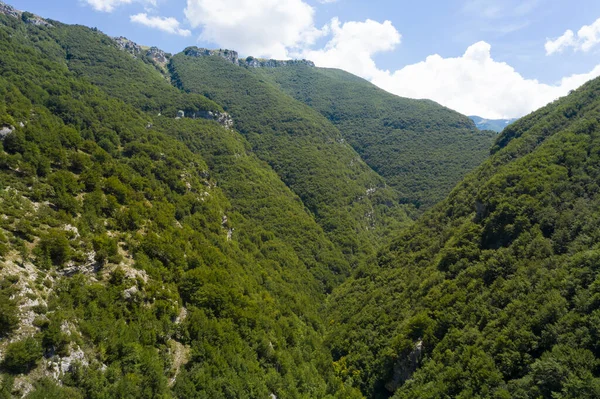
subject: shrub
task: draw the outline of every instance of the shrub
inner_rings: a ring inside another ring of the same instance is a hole
[[[37,361],[42,355],[42,349],[38,340],[32,337],[30,337],[23,340],[12,343],[7,346],[3,363],[3,367],[8,371],[12,373],[25,373],[30,371],[35,366]]]

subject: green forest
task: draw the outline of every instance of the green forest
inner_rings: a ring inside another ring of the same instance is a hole
[[[300,66],[292,68],[258,68],[256,73],[272,81],[288,94],[319,112],[336,126],[345,138],[367,164],[380,175],[399,193],[401,202],[412,204],[422,210],[431,207],[446,197],[454,186],[465,176],[465,171],[471,170],[483,162],[487,156],[496,134],[490,131],[479,131],[470,119],[456,112],[428,100],[415,100],[402,98],[389,93],[360,78],[341,70]]]
[[[115,40],[96,29],[49,20],[44,24],[29,23],[35,15],[24,12],[17,16],[0,14],[0,398],[161,398],[375,399],[392,398],[600,398],[600,84],[598,79],[510,125],[500,134],[478,130],[469,118],[433,102],[396,97],[346,72],[297,63],[256,68],[217,56],[200,56],[194,47],[169,57],[165,68],[144,52],[124,51]]]

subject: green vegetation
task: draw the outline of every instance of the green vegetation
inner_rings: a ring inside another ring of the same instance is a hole
[[[399,99],[343,72],[301,66],[254,70],[237,66],[217,57],[194,58],[183,53],[173,57],[167,76],[149,60],[119,50],[112,40],[96,30],[53,22],[51,28],[0,15],[0,251],[0,397],[55,398],[324,398],[595,398],[600,396],[600,281],[597,277],[600,263],[600,80],[593,81],[570,95],[510,125],[495,141],[490,158],[464,178],[445,199],[412,222],[407,213],[418,214],[410,203],[429,207],[484,158],[493,134],[476,132],[470,120],[431,102]],[[234,118],[233,130],[203,118],[175,118],[179,109],[190,115],[227,112]]]
[[[38,360],[42,355],[42,351],[40,343],[34,338],[29,337],[23,340],[14,342],[8,345],[5,350],[2,366],[10,372],[15,373],[21,373],[26,372],[33,368]]]
[[[31,325],[20,323],[26,338],[2,342],[2,392],[17,389],[22,378],[36,378],[62,358],[75,356],[61,376],[62,387],[43,379],[35,385],[30,397],[237,397],[267,397],[272,393],[281,398],[348,397],[358,393],[335,378],[330,357],[322,342],[325,328],[320,311],[326,295],[348,274],[349,264],[304,207],[267,164],[255,157],[243,137],[210,121],[173,118],[155,113],[153,95],[118,90],[129,78],[125,72],[97,69],[88,76],[85,65],[104,45],[125,71],[147,68],[144,62],[113,49],[112,42],[93,30],[56,24],[56,29],[25,24],[0,15],[0,51],[3,68],[0,74],[0,120],[13,131],[0,142],[0,201],[3,215],[0,224],[2,298],[15,298],[2,303],[2,334],[12,338],[20,318],[18,305],[37,314]],[[202,96],[186,94],[167,86],[174,96],[172,109],[184,109],[187,101],[200,111],[221,109]],[[165,79],[157,70],[147,69],[147,87],[156,87]],[[81,63],[64,63],[77,58]]]
[[[305,65],[296,65],[287,67],[255,69],[259,77],[272,81],[288,94],[319,112],[338,128],[342,135],[370,167],[384,178],[386,182],[400,193],[401,201],[414,204],[423,209],[429,208],[446,197],[454,186],[470,171],[483,162],[495,137],[495,133],[478,131],[470,119],[431,101],[406,99],[391,94],[360,78],[340,70],[309,67]]]
[[[335,326],[327,336],[340,377],[360,388],[368,397],[389,397],[395,389],[394,398],[484,397],[497,398],[592,398],[600,396],[598,286],[600,202],[598,184],[600,137],[600,79],[595,79],[568,96],[510,125],[497,140],[493,156],[455,188],[448,198],[422,217],[414,226],[401,233],[392,245],[380,251],[377,264],[357,271],[355,277],[337,289],[329,299],[330,319]],[[416,372],[406,381],[407,358],[415,355],[420,340],[422,347]]]
[[[345,143],[339,131],[317,112],[295,100],[247,69],[235,65],[219,57],[193,57],[182,53],[173,57],[171,64],[174,82],[184,90],[202,94],[222,105],[225,110],[233,116],[236,129],[243,134],[258,157],[269,164],[280,177],[301,199],[334,243],[338,244],[353,266],[362,264],[373,254],[376,243],[389,232],[409,222],[404,209],[397,202],[397,194],[386,186],[385,181],[368,167],[351,147]]]

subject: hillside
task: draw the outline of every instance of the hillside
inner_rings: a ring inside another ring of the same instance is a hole
[[[599,259],[600,192],[598,188],[600,136],[600,79],[596,79],[565,97],[510,125],[496,141],[492,157],[457,186],[448,197],[395,239],[394,243],[380,251],[376,265],[358,270],[354,278],[341,286],[328,300],[332,328],[327,339],[340,375],[360,388],[367,397],[422,398],[458,397],[529,398],[595,398],[600,396],[598,271]]]
[[[431,101],[402,98],[389,93],[360,78],[340,70],[316,68],[302,64],[276,68],[265,68],[253,69],[254,73],[277,84],[285,92],[319,112],[338,128],[342,135],[372,169],[382,176],[388,184],[399,192],[403,202],[412,203],[423,209],[428,208],[442,200],[459,181],[486,158],[495,136],[490,132],[479,132],[467,117]]]
[[[349,262],[354,266],[364,263],[374,252],[378,242],[390,232],[410,222],[405,210],[410,208],[398,204],[396,192],[388,187],[385,180],[370,168],[344,139],[340,133],[327,119],[311,108],[295,100],[261,78],[250,69],[241,66],[222,56],[206,56],[204,51],[194,48],[189,48],[172,58],[170,66],[174,83],[183,90],[204,95],[222,106],[235,119],[235,127],[247,140],[258,157],[269,164],[280,177],[300,198],[329,236],[344,252]]]
[[[266,163],[257,159],[242,136],[210,119],[174,119],[179,109],[202,113],[223,113],[220,106],[202,96],[183,93],[168,84],[160,70],[120,49],[113,40],[94,30],[51,21],[49,25],[28,24],[13,16],[0,15],[1,92],[0,201],[2,212],[0,223],[0,363],[2,397],[20,396],[39,397],[257,397],[325,397],[353,395],[334,377],[329,356],[322,344],[324,325],[320,310],[326,294],[348,274],[349,264],[301,203]],[[141,73],[150,93],[122,90],[123,84],[137,85],[134,77]],[[168,109],[156,102],[160,93],[170,100]],[[95,68],[94,58],[101,55],[107,69]]]
[[[470,119],[433,102],[398,98],[345,71],[317,68],[307,60],[239,59],[235,51],[190,48],[173,55],[83,26],[66,24],[17,10],[0,2],[0,398],[179,398],[336,399],[385,398],[599,398],[600,389],[600,78],[506,127],[501,134],[478,130]]]

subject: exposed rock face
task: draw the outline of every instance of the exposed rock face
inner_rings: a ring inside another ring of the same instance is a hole
[[[217,122],[227,129],[233,128],[233,120],[229,114],[224,112],[219,112],[207,111],[203,111],[192,112],[190,118],[194,119],[198,118],[212,120]],[[186,117],[184,110],[179,110],[177,113],[176,119],[181,119]]]
[[[306,60],[285,60],[261,59],[252,57],[248,57],[244,59],[239,59],[238,53],[236,51],[224,49],[212,50],[204,48],[189,47],[184,50],[184,55],[195,57],[203,57],[216,56],[221,57],[236,65],[252,68],[272,68],[293,65],[306,65],[312,67],[316,66],[313,62]]]
[[[165,72],[170,59],[170,54],[156,47],[152,47],[146,50],[146,48],[122,36],[112,38],[115,42],[120,50],[127,52],[135,58],[144,55],[150,59],[153,63]]]
[[[2,126],[0,129],[0,140],[4,140],[3,139],[14,131],[14,127],[10,126]]]
[[[259,59],[252,57],[247,58],[239,61],[239,65],[254,68],[272,68],[288,66],[295,65],[306,65],[311,67],[315,67],[315,65],[312,61],[304,60],[280,60],[268,59],[270,60],[263,59]]]
[[[212,120],[216,121],[224,127],[228,129],[233,128],[233,120],[229,114],[224,112],[200,111],[193,115],[194,118],[200,118]]]
[[[420,364],[423,348],[423,343],[420,339],[415,345],[412,351],[404,358],[398,359],[398,360],[394,367],[393,378],[384,386],[388,391],[393,392],[399,387],[412,377],[413,373],[416,371]]]
[[[21,12],[17,10],[13,7],[2,2],[0,2],[0,13],[9,16],[16,18],[21,18]]]
[[[154,62],[159,65],[165,67],[169,61],[169,55],[162,50],[156,47],[152,47],[146,52],[146,56],[150,58]]]
[[[26,23],[38,26],[42,26],[51,27],[53,26],[42,18],[34,15],[34,16],[27,17],[24,21]]]
[[[52,27],[52,25],[42,18],[36,15],[29,13],[24,13],[21,11],[17,10],[13,7],[0,1],[0,13],[8,16],[16,18],[21,19],[26,23],[38,26],[43,26]]]
[[[136,43],[122,36],[118,37],[113,38],[119,48],[120,49],[129,53],[136,57],[142,52],[142,47]]]
[[[189,56],[196,57],[218,56],[224,58],[230,62],[234,64],[238,65],[239,61],[238,52],[231,50],[221,50],[223,49],[216,50],[212,50],[204,48],[189,47],[184,50],[184,54]]]
[[[64,357],[57,356],[53,356],[48,362],[48,369],[50,373],[55,380],[58,380],[61,375],[70,372],[75,364],[79,364],[84,366],[88,366],[90,364],[86,358],[85,354],[79,346],[75,345],[75,348],[71,348],[69,355]]]

